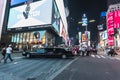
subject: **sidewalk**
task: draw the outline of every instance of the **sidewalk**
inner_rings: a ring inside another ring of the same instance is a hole
[[[107,55],[105,51],[98,51],[98,54],[103,55]],[[119,58],[120,58],[120,52],[117,52],[118,55],[113,56]]]
[[[26,80],[18,77],[20,77],[14,76],[12,74],[7,74],[7,73],[0,72],[0,80]],[[22,53],[12,53],[12,57],[15,60],[19,59],[19,58],[22,58]],[[2,62],[0,63],[1,65],[5,65],[5,64],[3,64],[3,59]],[[3,56],[0,54],[0,58]],[[2,63],[2,64],[1,63]]]

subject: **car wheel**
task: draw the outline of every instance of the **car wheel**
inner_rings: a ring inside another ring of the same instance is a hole
[[[64,54],[62,54],[62,58],[65,59],[68,57]]]
[[[29,54],[26,55],[27,58],[31,58],[31,55]]]

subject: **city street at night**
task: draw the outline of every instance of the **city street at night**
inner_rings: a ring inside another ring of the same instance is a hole
[[[120,0],[0,0],[0,80],[120,80]]]

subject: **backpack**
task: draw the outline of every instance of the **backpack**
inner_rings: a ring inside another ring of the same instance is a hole
[[[6,54],[6,49],[4,47],[2,50],[2,54]]]

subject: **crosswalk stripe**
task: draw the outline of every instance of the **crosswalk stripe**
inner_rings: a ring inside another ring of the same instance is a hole
[[[100,56],[96,55],[97,58],[102,58]]]
[[[91,57],[95,58],[96,57],[100,59],[101,58],[114,60],[120,60],[120,58],[116,57],[113,57],[105,55],[91,55]]]
[[[110,57],[108,58],[114,60],[116,58]]]
[[[120,60],[120,58],[116,57],[115,59]]]
[[[15,57],[12,59],[20,59],[24,57],[22,57]]]
[[[95,57],[95,55],[90,55],[93,57]]]
[[[101,57],[105,59],[106,57],[102,55],[100,55]]]

